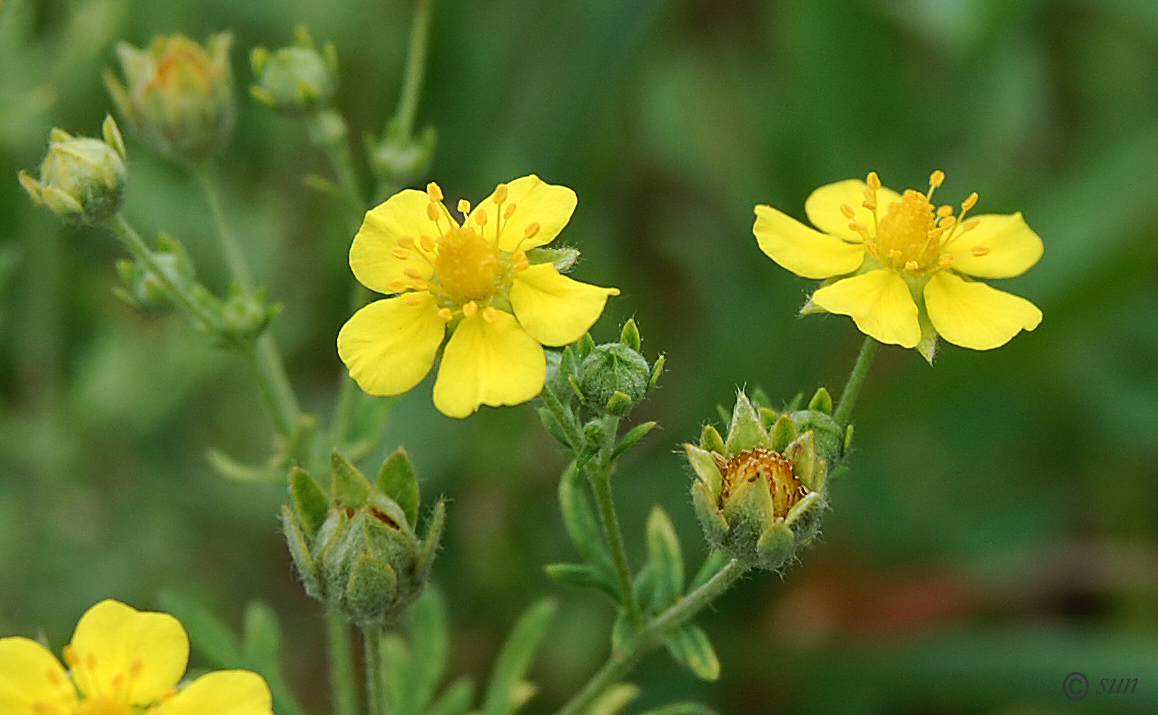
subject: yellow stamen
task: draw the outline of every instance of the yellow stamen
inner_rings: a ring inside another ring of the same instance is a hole
[[[478,304],[474,301],[469,301],[463,306],[462,311],[465,317],[472,317],[476,313],[478,309]]]
[[[415,247],[415,242],[413,238],[409,236],[402,236],[397,241],[397,246],[407,249],[411,249]]]
[[[400,280],[396,280],[386,283],[387,290],[391,293],[401,293],[405,291],[406,285],[404,281]]]
[[[427,193],[434,202],[440,202],[444,200],[444,195],[438,184],[434,182],[428,182],[426,189]]]
[[[851,220],[855,218],[855,212],[853,208],[847,204],[843,204],[840,206],[840,210],[845,217]]]
[[[904,267],[907,270],[911,271],[915,271],[919,268],[919,264],[913,260],[909,260],[905,262]]]
[[[412,307],[416,307],[422,304],[426,299],[422,296],[415,296],[417,295],[406,298],[406,303]]]
[[[487,222],[488,218],[485,209],[480,208],[476,211],[475,216],[475,221],[480,227],[484,226]]]
[[[973,208],[976,204],[979,198],[977,193],[973,192],[965,200],[962,204],[962,210],[967,211]]]
[[[508,205],[504,212],[503,217],[508,220],[512,217],[515,212],[516,208],[516,203],[512,203]]]
[[[944,254],[939,256],[938,263],[941,267],[945,268],[950,267],[954,259],[954,254]]]
[[[426,209],[428,218],[433,222],[437,222],[439,217],[439,212],[437,207],[435,203],[428,204]]]
[[[62,650],[62,654],[66,664],[72,667],[76,667],[80,661],[79,657],[71,645],[65,645]]]
[[[157,698],[158,702],[162,702],[171,698],[175,695],[178,691],[176,687],[171,687],[160,694]]]
[[[928,235],[929,240],[935,241],[943,234],[944,230],[943,228],[937,227],[929,230]]]
[[[881,189],[881,182],[876,172],[875,171],[868,174],[866,182],[870,188],[875,191]]]
[[[875,203],[876,199],[876,194],[874,190],[870,188],[866,188],[863,194],[865,202]]]
[[[981,246],[974,246],[971,250],[972,255],[977,257],[981,257],[987,255],[990,251],[989,247]]]
[[[502,204],[506,200],[508,193],[508,188],[506,184],[498,184],[494,193],[493,200],[495,204]]]
[[[420,245],[423,251],[430,253],[434,251],[436,246],[436,243],[434,238],[428,235],[422,235],[420,239]]]
[[[887,254],[890,259],[894,260],[894,261],[902,256],[902,252],[897,249],[890,249]]]
[[[449,322],[453,318],[453,314],[451,310],[446,307],[442,307],[438,312],[438,316],[445,322]]]
[[[968,231],[974,228],[980,223],[980,219],[975,218],[968,221],[963,224],[962,229],[964,231]]]
[[[394,256],[400,260],[406,260],[410,258],[410,251],[404,248],[400,247],[394,247],[391,252]]]
[[[414,279],[418,279],[421,278],[421,275],[416,269],[407,267],[404,271],[404,275]]]
[[[464,217],[470,213],[470,203],[465,199],[460,199],[457,205],[458,210]]]
[[[497,319],[497,311],[493,306],[489,306],[483,310],[483,318],[489,323],[493,325]]]
[[[944,172],[940,170],[935,170],[930,176],[929,181],[930,187],[937,188],[941,186],[944,180],[945,176]]]
[[[524,233],[526,238],[532,238],[538,233],[540,229],[540,225],[536,222],[532,222],[525,227]]]
[[[937,224],[938,227],[944,230],[946,230],[950,228],[956,224],[957,220],[956,216],[947,216],[940,219]]]
[[[429,285],[426,280],[420,279],[415,279],[411,281],[410,286],[413,290],[420,291],[425,291],[429,289]]]
[[[871,202],[866,200],[861,203],[864,208],[875,212],[877,206],[875,202]]]
[[[437,254],[433,262],[433,269],[439,285],[448,296],[456,301],[478,300],[489,296],[502,272],[499,249],[494,242],[486,240],[472,228],[464,226],[451,229],[439,239]]]
[[[954,213],[953,208],[949,205],[943,205],[937,208],[936,215],[940,218],[942,218],[950,216]]]
[[[853,221],[848,224],[850,229],[856,231],[866,241],[870,240],[871,236],[868,231],[867,227],[863,222]]]

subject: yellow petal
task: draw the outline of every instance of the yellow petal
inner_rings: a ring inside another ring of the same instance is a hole
[[[63,667],[51,653],[36,641],[22,637],[7,637],[0,640],[0,715],[25,715],[38,712],[71,712],[76,702],[76,693]],[[37,703],[52,707],[36,708]]]
[[[766,205],[757,205],[755,211],[757,216],[753,229],[761,250],[779,265],[796,274],[808,278],[826,278],[855,271],[863,261],[865,253],[862,245],[848,243],[835,236],[819,232]]]
[[[338,353],[355,381],[366,393],[384,396],[402,394],[417,385],[429,371],[445,335],[445,323],[438,315],[438,304],[429,292],[410,292],[401,296],[375,301],[358,310],[340,330],[337,340]]]
[[[493,325],[484,318],[485,311],[481,310],[462,320],[447,343],[433,393],[434,405],[447,416],[459,418],[467,417],[483,404],[494,406],[520,404],[538,395],[544,384],[546,365],[543,349],[518,323],[514,317],[505,311],[495,311]]]
[[[371,290],[386,294],[398,292],[388,287],[391,282],[409,280],[405,273],[406,269],[413,269],[424,279],[429,279],[432,273],[430,264],[418,257],[418,248],[410,249],[410,258],[401,259],[393,252],[400,247],[398,243],[399,238],[409,238],[419,245],[423,234],[436,239],[454,222],[439,208],[439,224],[430,220],[426,211],[432,200],[426,193],[407,188],[366,213],[363,223],[353,241],[349,255],[350,266],[357,280]]]
[[[142,612],[117,601],[105,600],[93,606],[79,620],[70,645],[76,659],[72,669],[77,688],[86,696],[106,696],[117,691],[118,683],[131,682],[127,702],[136,705],[150,704],[161,694],[175,685],[184,674],[188,660],[189,644],[185,630],[176,618],[166,613]]]
[[[868,272],[851,278],[843,279],[817,290],[811,297],[811,302],[829,312],[851,316],[861,331],[883,343],[898,344],[907,348],[916,347],[921,335],[918,319],[918,311],[904,280],[891,271],[882,269]]]
[[[965,221],[975,220],[979,222],[974,228],[967,231],[958,230],[952,239],[942,250],[942,254],[954,254],[952,268],[963,273],[984,278],[1005,278],[1020,275],[1034,265],[1042,256],[1044,249],[1043,241],[1025,222],[1020,212],[1010,215],[984,215]]]
[[[148,710],[146,715],[272,715],[271,691],[262,677],[253,672],[237,670],[211,672],[198,678],[171,698]]]
[[[858,221],[864,224],[872,236],[876,234],[873,213],[862,206],[865,199],[864,192],[868,187],[864,181],[852,179],[829,184],[821,187],[812,192],[805,203],[805,210],[810,222],[817,228],[826,233],[857,242],[863,242],[863,237],[856,231],[849,228],[850,221]],[[877,191],[877,218],[883,218],[890,204],[900,200],[900,195],[890,189],[883,187]],[[854,215],[852,219],[845,216],[840,209],[843,204],[853,209]]]
[[[608,297],[619,293],[618,289],[600,287],[576,281],[559,273],[552,264],[538,264],[516,273],[510,293],[511,303],[518,321],[531,337],[544,345],[561,346],[578,340],[596,321],[602,312]]]
[[[923,291],[930,320],[940,336],[953,344],[977,350],[988,350],[1005,344],[1022,329],[1033,330],[1041,323],[1042,313],[1033,303],[1021,297],[995,289],[983,283],[967,281],[946,271],[939,271],[933,275]]]
[[[567,224],[577,205],[576,193],[568,187],[548,184],[533,174],[515,180],[506,184],[507,195],[501,207],[494,203],[495,192],[476,207],[471,215],[471,225],[477,225],[475,218],[480,211],[485,211],[488,218],[481,232],[485,238],[492,239],[497,235],[500,250],[510,252],[529,249],[550,243]],[[505,212],[512,203],[516,208],[509,219],[504,218],[499,222],[500,212]],[[533,224],[538,226],[530,231],[532,235],[527,237],[528,229]]]

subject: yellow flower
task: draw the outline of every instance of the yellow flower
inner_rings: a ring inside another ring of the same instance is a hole
[[[951,205],[934,206],[931,201],[935,189],[941,185],[945,175],[938,170],[931,175],[929,190],[923,193],[910,189],[900,194],[882,186],[875,172],[868,175],[867,182],[847,180],[820,187],[806,201],[805,210],[816,231],[768,206],[757,205],[754,232],[762,251],[783,267],[805,278],[828,279],[811,297],[802,312],[828,312],[851,316],[861,331],[882,342],[917,348],[931,363],[938,335],[953,344],[982,351],[1002,346],[1021,330],[1034,330],[1043,318],[1040,310],[1029,301],[969,278],[1012,278],[1031,268],[1043,254],[1043,243],[1018,213],[1011,215],[984,215],[964,220],[977,201],[977,193],[970,194],[956,215]]]
[[[42,644],[24,637],[0,638],[0,715],[207,715],[272,715],[270,692],[264,680],[255,673],[238,670],[211,672],[179,689],[175,688],[185,672],[189,651],[188,636],[179,621],[170,614],[138,611],[115,600],[105,600],[90,608],[79,621],[70,644],[63,650],[67,671]]]
[[[578,200],[570,188],[547,184],[532,174],[498,186],[490,197],[472,211],[465,199],[457,205],[465,220],[459,225],[443,203],[443,193],[436,183],[429,184],[426,192],[404,190],[368,212],[350,250],[350,264],[356,278],[370,290],[397,296],[373,302],[356,312],[339,331],[338,353],[359,386],[372,395],[397,395],[412,389],[430,370],[449,332],[433,392],[434,405],[447,416],[463,418],[482,405],[515,405],[534,398],[544,387],[546,364],[543,346],[562,346],[577,340],[596,322],[609,296],[618,294],[618,289],[597,287],[564,277],[551,263],[531,263],[527,252],[550,243],[568,222]]]

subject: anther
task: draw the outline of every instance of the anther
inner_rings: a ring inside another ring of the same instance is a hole
[[[480,208],[476,211],[474,219],[476,223],[481,227],[486,225],[487,221],[487,214],[485,209]]]
[[[871,211],[875,211],[877,207],[876,203],[872,201],[864,200],[861,205],[866,209]]]
[[[494,193],[493,200],[495,204],[502,204],[506,200],[508,193],[508,188],[506,184],[498,184]]]
[[[429,203],[426,210],[429,220],[433,221],[437,221],[439,217],[439,213],[435,203]]]
[[[907,270],[911,271],[915,271],[919,268],[919,264],[914,260],[909,260],[905,262],[904,267]]]
[[[929,182],[930,186],[936,188],[941,186],[945,177],[944,171],[936,170],[930,175]]]
[[[476,301],[470,301],[463,306],[462,311],[465,317],[471,317],[477,312],[478,308]]]
[[[413,279],[410,284],[410,286],[413,290],[420,291],[425,291],[429,289],[429,285],[426,280],[420,279]]]
[[[877,251],[877,244],[875,240],[866,240],[865,244],[866,250],[870,251],[870,252],[875,254]]]
[[[413,238],[409,236],[402,236],[397,241],[397,245],[403,248],[410,249],[415,246],[415,242]]]
[[[973,191],[965,200],[962,204],[962,210],[967,211],[973,208],[977,202],[979,197],[977,193]]]
[[[65,661],[70,667],[74,667],[79,664],[80,659],[74,648],[70,645],[65,645],[62,650],[62,654]]]
[[[865,203],[866,202],[876,202],[876,194],[874,190],[870,188],[866,188],[863,193]]]
[[[449,322],[452,319],[453,315],[452,311],[448,307],[443,307],[437,313],[440,319],[441,319],[445,322]]]
[[[974,228],[980,223],[980,219],[977,218],[969,220],[962,225],[962,231],[968,231]]]
[[[409,306],[416,307],[423,304],[425,302],[425,298],[422,296],[412,296],[408,298],[407,297],[406,302]]]
[[[493,306],[489,306],[484,309],[482,314],[484,319],[489,323],[493,325],[497,319],[497,311]]]
[[[540,229],[540,225],[536,222],[532,222],[525,227],[524,233],[527,238],[532,238],[538,233]]]
[[[420,279],[421,275],[416,269],[409,267],[404,270],[404,274],[409,277],[415,279]]]
[[[881,189],[881,183],[879,177],[875,171],[869,173],[867,177],[866,182],[870,188],[875,191]]]
[[[847,204],[843,204],[840,206],[840,210],[845,217],[851,220],[855,218],[855,212],[852,207]]]
[[[953,262],[955,258],[953,254],[944,254],[939,257],[938,262],[941,267],[946,268],[950,266]]]
[[[866,241],[870,240],[871,237],[865,224],[857,221],[853,221],[848,224],[850,229],[855,231]]]
[[[391,251],[394,256],[400,260],[407,260],[411,255],[409,250],[401,247],[396,247]]]
[[[955,225],[958,219],[954,216],[947,216],[942,218],[937,222],[937,226],[942,229],[948,229]]]
[[[428,235],[422,235],[420,239],[420,245],[423,251],[429,253],[434,251],[436,244],[434,238]]]
[[[503,217],[508,220],[512,217],[515,212],[516,208],[516,203],[512,202],[507,207],[504,211]]]
[[[387,283],[386,286],[387,290],[391,293],[401,293],[405,291],[406,287],[406,283],[401,280],[395,280]]]
[[[470,213],[470,203],[465,199],[460,199],[457,205],[458,211],[465,216]]]
[[[438,184],[434,182],[428,182],[426,189],[427,194],[433,201],[440,202],[444,199],[444,195]]]
[[[937,208],[936,215],[939,217],[945,217],[950,216],[954,213],[953,208],[949,205],[943,205]]]
[[[936,240],[944,233],[944,229],[940,227],[932,229],[928,231],[928,238],[931,240]]]
[[[974,246],[971,250],[972,255],[979,257],[987,255],[990,251],[989,247],[981,246]]]
[[[894,248],[888,251],[888,257],[893,260],[899,259],[902,255],[900,250]]]

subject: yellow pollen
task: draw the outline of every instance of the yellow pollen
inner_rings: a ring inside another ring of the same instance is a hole
[[[470,203],[465,199],[460,199],[457,205],[458,210],[464,217],[470,213]]]
[[[866,200],[861,203],[861,206],[871,211],[875,211],[877,207],[876,203],[871,201]]]
[[[410,250],[400,247],[395,247],[392,251],[393,255],[400,260],[407,260],[410,256]]]
[[[453,315],[452,311],[448,308],[444,307],[438,311],[438,315],[444,322],[448,322],[452,319]]]
[[[402,236],[397,241],[397,245],[402,248],[407,249],[411,249],[415,247],[415,242],[413,238],[409,236]]]
[[[444,199],[444,195],[438,184],[434,182],[428,182],[426,189],[427,195],[435,202],[440,202]]]
[[[919,267],[916,261],[912,260],[908,260],[904,265],[904,269],[911,271],[916,271]]]
[[[943,171],[939,170],[935,170],[930,176],[929,181],[930,186],[936,188],[940,187],[944,181],[945,175]]]
[[[953,262],[954,258],[954,254],[944,254],[938,257],[938,264],[942,267],[946,268],[950,266]]]
[[[849,228],[855,231],[867,242],[871,237],[865,224],[861,222],[853,221],[849,223]]]
[[[925,270],[935,263],[939,250],[938,239],[941,231],[935,227],[934,209],[924,194],[910,189],[903,193],[900,201],[892,203],[883,217],[879,219],[876,238],[882,255],[894,270]],[[906,268],[910,261],[917,263],[917,269]]]
[[[434,222],[437,222],[439,215],[438,209],[436,203],[431,203],[427,205],[426,213],[427,212],[428,219]]]
[[[977,257],[981,257],[987,255],[990,251],[989,247],[981,246],[974,246],[971,250],[972,255]]]
[[[473,301],[469,301],[463,306],[462,311],[465,317],[471,317],[477,312],[478,308],[477,303]]]
[[[937,226],[942,229],[948,229],[952,227],[956,223],[957,219],[955,216],[949,216],[942,218],[938,221]]]
[[[866,249],[872,253],[876,254],[877,250],[877,244],[875,240],[867,240],[865,244]]]
[[[847,204],[843,204],[840,206],[840,210],[845,217],[851,220],[855,217],[855,213],[853,208]]]
[[[503,218],[508,220],[514,215],[516,208],[516,203],[512,202],[507,207],[504,211]]]
[[[941,218],[945,217],[950,216],[954,213],[953,208],[949,205],[942,205],[936,210],[936,215]]]
[[[540,229],[540,225],[536,222],[532,222],[525,227],[524,233],[526,238],[533,238],[537,234]]]
[[[157,698],[158,702],[163,702],[173,697],[178,691],[176,687],[170,687],[159,695]]]
[[[980,223],[980,219],[975,218],[968,221],[964,223],[962,227],[962,231],[968,231],[974,228]]]
[[[406,302],[409,306],[416,307],[420,305],[425,301],[424,297],[420,296],[411,296],[406,299]]]
[[[489,323],[493,325],[497,319],[497,311],[493,306],[489,306],[483,310],[483,318]]]
[[[875,191],[881,189],[881,182],[876,172],[875,171],[868,174],[866,182],[871,189]]]
[[[395,280],[387,283],[386,287],[390,293],[401,293],[406,290],[406,285],[404,281],[400,280]]]
[[[480,227],[484,226],[487,222],[488,218],[485,209],[479,208],[475,215],[475,221]]]
[[[865,202],[875,203],[876,199],[876,192],[871,188],[866,188],[863,194]]]
[[[447,296],[457,301],[467,301],[485,298],[492,293],[501,274],[500,256],[498,248],[467,226],[453,228],[438,240],[438,255],[434,260],[434,273],[438,283]]]
[[[938,227],[932,229],[928,232],[928,236],[930,240],[935,240],[939,238],[943,233],[945,229]]]
[[[420,239],[420,245],[423,251],[429,253],[433,252],[436,246],[436,242],[434,238],[428,235],[422,235]]]
[[[895,261],[900,258],[901,258],[902,254],[900,250],[894,249],[888,249],[888,257]]]
[[[792,507],[809,493],[795,476],[791,464],[786,458],[775,451],[760,447],[746,450],[729,459],[717,455],[716,460],[723,478],[721,500],[726,501],[742,484],[763,480],[770,492],[772,499],[774,517],[783,518]]]
[[[979,198],[977,193],[973,192],[965,200],[962,204],[962,210],[967,211],[973,208],[976,204]]]
[[[506,184],[498,184],[494,193],[493,200],[495,204],[502,204],[506,200],[508,193],[508,188]]]

